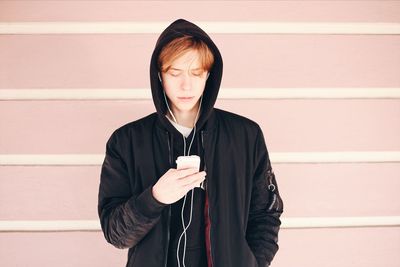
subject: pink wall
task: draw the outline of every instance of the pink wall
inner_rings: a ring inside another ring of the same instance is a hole
[[[328,88],[397,88],[400,92],[400,35],[366,34],[237,34],[210,34],[220,49],[224,59],[223,88],[317,88],[321,90]],[[9,231],[1,222],[48,220],[98,220],[96,208],[100,166],[8,166],[0,164],[0,266],[125,266],[127,250],[119,250],[106,243],[100,231],[57,232]],[[195,21],[234,21],[336,23],[400,23],[400,1],[207,1],[33,1],[0,1],[0,24],[6,22],[114,22],[118,21],[157,22],[170,22],[180,17]],[[65,34],[0,34],[0,91],[30,89],[136,89],[149,87],[148,63],[158,34]],[[356,151],[361,152],[400,151],[400,96],[391,98],[339,99],[219,99],[216,106],[255,119],[262,127],[270,153]],[[155,110],[150,99],[138,100],[0,100],[0,156],[28,154],[104,154],[106,140],[114,129],[127,122],[137,119]],[[398,190],[400,186],[400,160],[396,158],[390,162],[356,163],[273,163],[285,205],[283,220],[294,218],[321,217],[343,218],[350,217],[400,216]],[[400,267],[400,226],[398,222],[389,227],[374,227],[282,228],[280,236],[280,249],[272,265],[278,267],[298,266],[317,267],[341,266],[352,267]]]

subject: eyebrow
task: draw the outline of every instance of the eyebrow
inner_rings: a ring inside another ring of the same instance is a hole
[[[182,69],[174,68],[172,67],[169,69],[174,70],[182,71]],[[192,70],[201,70],[202,69],[200,66],[199,68],[191,69]]]

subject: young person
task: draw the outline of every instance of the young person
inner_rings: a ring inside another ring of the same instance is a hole
[[[178,19],[168,26],[158,38],[150,63],[150,76],[152,95],[157,112],[119,127],[113,132],[106,144],[106,154],[101,171],[98,205],[98,209],[102,230],[107,241],[118,248],[129,248],[127,266],[144,266],[148,267],[171,266],[246,267],[269,266],[278,249],[278,234],[283,205],[271,165],[262,130],[256,122],[234,113],[214,108],[222,78],[223,62],[220,52],[209,36],[198,26],[184,19]],[[177,156],[199,155],[201,160],[199,169],[187,168],[178,170],[176,162]]]

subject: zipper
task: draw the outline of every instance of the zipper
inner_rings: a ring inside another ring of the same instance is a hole
[[[273,200],[269,207],[268,206],[268,210],[272,210],[272,208],[274,205],[277,199],[276,195],[274,193],[273,196]]]
[[[208,215],[210,219],[210,229],[208,235],[209,242],[210,246],[211,258],[211,265],[214,266],[213,259],[213,254],[211,238],[212,223],[210,211],[210,201],[208,204]],[[206,162],[204,144],[204,132],[202,129],[201,134],[202,146],[204,154],[203,156],[204,158],[204,171],[208,170],[207,169],[206,166]],[[206,183],[205,189],[206,187],[206,193],[209,197],[208,188],[208,180]]]
[[[203,158],[204,156],[204,171],[206,171],[205,155],[204,145],[204,141],[203,132],[204,132],[202,129],[201,134],[202,146],[204,153]]]
[[[213,260],[213,252],[212,248],[211,235],[212,225],[211,221],[212,223],[211,217],[209,205],[208,206],[208,215],[210,219],[210,225],[209,236],[209,240],[211,255],[211,267],[215,266],[214,265]]]
[[[168,255],[169,248],[170,232],[170,228],[171,210],[171,205],[169,205],[168,210],[167,230],[167,235],[166,250],[164,258],[164,266],[167,267]],[[166,131],[168,144],[169,158],[169,162],[171,168],[172,165],[171,151],[170,142],[169,133],[170,132]]]
[[[166,131],[168,144],[169,158],[170,168],[172,165],[172,158],[171,153],[170,138],[169,133],[170,132]]]
[[[280,206],[280,203],[279,198],[276,198],[278,204],[277,205],[276,211],[277,209],[277,212]]]
[[[169,248],[170,232],[169,228],[170,226],[171,211],[171,207],[169,206],[168,210],[168,214],[167,229],[168,229],[167,234],[167,240],[166,251],[164,261],[164,264],[165,262],[164,266],[167,267],[168,255]]]

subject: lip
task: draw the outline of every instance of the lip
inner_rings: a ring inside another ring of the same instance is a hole
[[[184,101],[190,101],[195,97],[178,97],[179,100]]]

